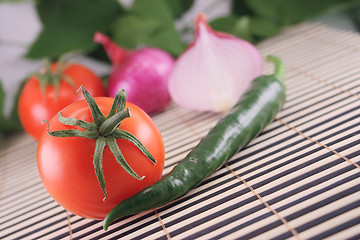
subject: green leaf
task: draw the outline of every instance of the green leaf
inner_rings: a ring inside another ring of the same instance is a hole
[[[146,18],[152,18],[161,19],[164,21],[172,21],[182,16],[193,4],[194,0],[170,0],[172,1],[166,0],[135,0],[133,6],[131,10],[133,14],[140,15]]]
[[[339,7],[344,7],[355,4],[360,2],[357,0],[304,0],[270,0],[246,0],[248,5],[254,12],[256,17],[259,17],[263,19],[267,19],[276,22],[282,26],[291,25],[316,16],[332,9]]]
[[[162,23],[154,19],[147,19],[141,16],[131,15],[128,15],[121,17],[115,22],[113,32],[113,40],[117,43],[123,47],[133,49],[144,43],[149,36],[153,35],[156,30],[161,28]]]
[[[233,14],[240,16],[252,16],[254,15],[254,11],[250,8],[249,7],[246,0],[233,0],[232,3],[231,10]]]
[[[227,16],[229,17],[225,17],[219,18],[211,22],[210,24],[212,28],[218,31],[226,32],[248,41],[250,42],[254,42],[254,40],[251,35],[250,28],[250,21],[251,21],[250,17],[246,16],[240,17],[240,18],[236,16]]]
[[[243,16],[237,20],[234,26],[234,33],[235,35],[243,38],[244,39],[250,41],[248,42],[253,42],[255,41],[251,34],[250,27],[251,22],[251,18],[247,16]]]
[[[135,0],[132,8],[131,13],[135,15],[140,16],[145,19],[155,19],[159,21],[165,21],[163,22],[173,21],[174,17],[173,13],[166,2],[168,0]]]
[[[174,56],[178,56],[185,51],[186,47],[186,46],[181,40],[180,33],[176,30],[174,25],[167,25],[169,26],[164,26],[156,31],[155,31],[149,36],[145,42],[146,45],[155,47],[160,48],[166,51],[172,55]]]
[[[258,18],[254,18],[250,20],[249,25],[249,30],[250,34],[258,39],[261,39],[268,38],[275,35],[279,32],[281,27],[277,25],[273,22],[265,19]]]
[[[353,23],[355,26],[358,32],[359,31],[360,33],[360,6],[357,6],[357,7],[349,9],[346,11],[345,12],[345,13]]]
[[[100,31],[107,32],[115,20],[122,11],[120,4],[115,0],[64,0],[60,1],[52,0],[39,0],[37,3],[37,10],[40,18],[43,24],[43,29],[35,41],[30,48],[26,56],[30,58],[41,58],[45,57],[52,58],[56,58],[66,52],[77,50],[88,52],[99,46],[93,40],[94,31]]]
[[[227,32],[249,41],[253,43],[257,43],[262,40],[278,34],[281,29],[286,26],[298,23],[302,21],[310,19],[328,11],[350,8],[350,7],[359,6],[360,2],[359,0],[320,0],[316,1],[304,0],[237,0],[232,2],[232,12],[236,16],[230,16],[217,19],[212,23],[214,29]]]
[[[168,5],[168,6],[171,10],[174,17],[175,18],[179,18],[186,12],[190,9],[194,2],[194,0],[170,0],[172,1],[165,0],[164,3]]]
[[[21,124],[18,116],[17,109],[17,104],[19,96],[20,91],[22,88],[23,84],[21,85],[17,95],[14,100],[14,104],[11,113],[7,117],[4,112],[5,104],[5,98],[6,94],[2,86],[1,79],[0,81],[0,135],[7,135],[13,132],[17,131],[21,129]]]
[[[179,14],[179,12],[174,13],[173,7],[176,1],[170,5],[167,0],[138,0],[135,1],[132,9],[126,14],[122,16],[115,22],[113,30],[113,40],[121,46],[126,48],[133,49],[142,46],[150,46],[159,48],[164,50],[175,56],[177,56],[185,50],[185,44],[181,41],[181,37],[175,26],[175,16]]]
[[[230,33],[234,33],[234,26],[237,21],[240,18],[237,16],[228,16],[224,17],[221,17],[209,22],[209,24],[214,30],[219,31]]]

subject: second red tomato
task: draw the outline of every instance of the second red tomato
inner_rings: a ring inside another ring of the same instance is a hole
[[[80,86],[85,87],[94,97],[107,95],[101,79],[88,68],[80,64],[72,63],[64,68],[59,79],[58,87],[57,91],[54,84],[50,83],[46,83],[43,92],[39,77],[35,76],[30,77],[26,82],[20,94],[18,104],[18,114],[24,131],[37,140],[45,127],[41,122],[45,120],[49,120],[62,109],[68,105],[83,98],[82,94],[77,92]],[[57,67],[60,67],[54,62],[51,66],[52,73],[55,74]],[[41,75],[47,74],[46,72],[42,72]]]

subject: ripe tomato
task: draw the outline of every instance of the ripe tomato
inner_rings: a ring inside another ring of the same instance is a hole
[[[45,127],[42,123],[43,120],[48,120],[65,107],[70,104],[84,98],[81,94],[76,92],[80,86],[84,86],[93,96],[106,96],[106,92],[101,79],[89,69],[82,65],[74,63],[64,69],[61,76],[66,76],[72,80],[73,86],[66,82],[63,77],[60,80],[58,89],[58,93],[56,93],[55,86],[51,84],[45,85],[45,94],[41,91],[40,80],[35,76],[30,77],[26,82],[20,94],[18,104],[18,115],[25,132],[37,140]],[[57,64],[53,63],[51,66],[52,71],[55,71]]]
[[[96,176],[93,163],[93,158],[96,140],[79,137],[52,137],[45,130],[38,141],[37,160],[39,173],[45,187],[52,197],[67,210],[82,217],[94,219],[104,219],[107,213],[120,202],[159,180],[163,171],[165,155],[162,136],[150,117],[137,106],[127,102],[125,107],[130,109],[131,117],[124,119],[121,123],[120,128],[132,134],[141,142],[157,161],[155,165],[141,153],[139,149],[127,140],[117,139],[117,143],[127,162],[130,166],[140,177],[145,176],[144,180],[138,180],[128,174],[116,161],[108,146],[105,146],[103,157],[103,169],[107,193],[107,197],[103,202],[104,196]],[[75,118],[89,122],[93,122],[92,116],[87,103],[83,100],[72,104],[61,111],[63,117]],[[109,114],[113,99],[105,97],[94,98],[105,116]],[[55,131],[69,129],[78,127],[64,125],[58,121],[57,116],[54,116],[49,123],[49,131]]]

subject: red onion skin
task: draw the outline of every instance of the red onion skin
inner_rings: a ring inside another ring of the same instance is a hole
[[[94,41],[102,44],[112,62],[112,68],[109,79],[108,86],[108,96],[113,97],[115,96],[119,89],[124,89],[127,94],[127,100],[143,109],[143,110],[149,114],[160,112],[165,109],[167,105],[171,102],[171,99],[168,88],[168,80],[175,61],[173,57],[165,51],[155,48],[147,47],[134,50],[128,50],[121,47],[116,44],[108,37],[101,33],[97,32],[94,37]]]
[[[133,51],[128,57],[124,63],[114,67],[109,78],[108,93],[110,97],[114,97],[119,89],[124,89],[127,93],[127,100],[142,108],[147,114],[159,112],[163,110],[170,103],[171,99],[168,89],[168,79],[174,64],[174,59],[168,54],[161,50],[153,48],[144,48]]]

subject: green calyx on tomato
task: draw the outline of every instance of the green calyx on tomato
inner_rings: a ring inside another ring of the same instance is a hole
[[[46,85],[54,85],[55,87],[55,94],[56,98],[58,96],[59,86],[60,80],[63,79],[72,86],[74,86],[74,83],[72,79],[68,76],[64,74],[63,75],[64,70],[72,63],[68,63],[64,60],[68,57],[69,54],[65,54],[59,58],[58,62],[54,68],[51,63],[49,59],[45,59],[44,62],[44,66],[40,71],[39,73],[31,74],[33,75],[39,79],[40,83],[41,91],[45,100],[45,89]]]
[[[119,128],[120,125],[123,120],[130,117],[130,108],[125,109],[126,97],[126,93],[123,89],[119,90],[115,97],[110,111],[107,117],[102,113],[94,98],[91,95],[84,87],[80,88],[89,107],[93,118],[93,123],[73,118],[67,118],[62,116],[60,111],[58,117],[59,122],[65,125],[79,127],[85,130],[74,129],[62,130],[50,132],[49,129],[49,124],[47,124],[47,130],[48,134],[54,137],[82,137],[96,140],[96,144],[94,152],[93,160],[96,176],[106,199],[107,196],[105,182],[102,166],[102,160],[104,148],[107,145],[118,163],[125,171],[133,177],[139,180],[143,180],[144,176],[141,177],[129,166],[117,144],[116,139],[123,139],[132,143],[152,162],[156,165],[156,161],[154,158],[141,142],[132,134]]]

